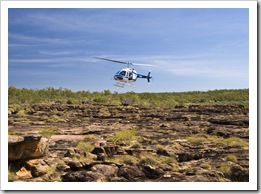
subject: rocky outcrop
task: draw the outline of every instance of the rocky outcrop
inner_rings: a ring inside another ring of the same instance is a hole
[[[248,147],[249,131],[248,109],[240,105],[179,105],[164,109],[156,108],[114,105],[95,105],[87,102],[81,105],[61,104],[28,105],[23,108],[23,114],[18,114],[10,109],[9,126],[11,132],[21,136],[9,136],[9,161],[13,163],[17,162],[17,166],[14,170],[17,177],[14,181],[53,181],[76,182],[153,182],[219,182],[238,181],[245,182],[249,181],[249,151]],[[130,141],[118,140],[115,136],[118,131],[132,129],[137,129],[136,138]],[[54,129],[54,133],[49,140],[37,135],[28,134],[38,134],[40,129],[47,127]],[[79,142],[83,143],[82,147],[78,146]]]
[[[31,159],[40,158],[47,155],[48,153],[48,147],[49,147],[47,139],[40,136],[23,136],[25,137],[17,136],[9,136],[8,139],[8,159],[9,161],[20,160],[26,160]]]
[[[76,172],[68,173],[62,176],[62,181],[65,182],[103,182],[105,178],[102,174],[98,173],[91,172],[87,171],[78,171]]]

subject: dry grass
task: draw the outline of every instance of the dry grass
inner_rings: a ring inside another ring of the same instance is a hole
[[[77,146],[77,148],[78,148],[86,152],[90,152],[94,149],[94,145],[90,142],[80,141]]]
[[[221,162],[220,170],[221,172],[227,175],[230,175],[231,173],[231,165],[229,163],[225,162],[223,162],[222,164]]]
[[[132,128],[132,129],[123,130],[119,131],[116,132],[114,137],[110,138],[109,140],[113,141],[115,143],[120,142],[122,141],[126,143],[126,145],[130,145],[131,143],[132,142],[137,140],[139,138],[136,135],[137,130],[136,128]]]
[[[115,163],[119,164],[123,164],[134,165],[138,163],[139,159],[137,157],[128,155],[117,155],[119,156],[114,156],[106,159],[106,161]]]
[[[230,137],[232,138],[224,139],[224,143],[228,146],[235,147],[240,147],[247,148],[249,147],[248,142],[247,142],[242,139],[235,137]]]
[[[237,162],[237,156],[233,154],[228,154],[226,157],[227,162],[228,161]]]
[[[51,137],[54,133],[54,129],[46,127],[44,128],[42,128],[38,130],[40,135],[43,137],[47,138],[48,139],[52,138]]]

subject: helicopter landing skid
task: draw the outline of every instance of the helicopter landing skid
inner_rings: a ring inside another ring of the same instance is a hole
[[[124,88],[125,85],[131,87],[137,87],[133,84],[129,83],[124,83],[118,82],[112,85],[119,87]]]
[[[118,82],[112,85],[119,87],[124,88],[124,85],[126,84]]]

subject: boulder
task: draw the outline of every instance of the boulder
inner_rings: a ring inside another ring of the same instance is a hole
[[[9,136],[8,139],[8,160],[11,161],[18,160],[35,159],[40,158],[48,154],[49,147],[48,140],[48,139],[35,135],[31,135],[33,136],[27,136],[23,137],[19,136]]]
[[[118,171],[118,167],[115,165],[108,165],[98,164],[94,166],[91,169],[92,172],[97,172],[102,174],[106,177],[112,177],[116,176]]]
[[[140,179],[144,179],[145,177],[144,173],[136,166],[135,166],[125,165],[127,166],[122,166],[120,169],[119,167],[118,176],[123,177],[129,181],[139,181]]]
[[[30,170],[31,172],[32,177],[38,177],[42,176],[47,173],[50,168],[42,159],[33,159],[35,160],[30,160],[26,162],[26,166],[25,164],[26,169]]]
[[[184,173],[174,172],[169,172],[168,174],[164,174],[160,180],[158,181],[161,182],[186,182],[187,180],[186,175],[182,174]]]
[[[117,154],[120,149],[119,146],[115,145],[117,146],[113,145],[108,145],[103,147],[107,155],[108,156],[112,156],[116,154]]]
[[[74,171],[81,170],[84,168],[84,164],[82,162],[78,161],[71,161],[66,164],[67,165],[71,168],[70,169]]]
[[[23,179],[32,178],[32,176],[31,172],[24,167],[23,167],[18,171],[17,170],[16,175],[20,178],[25,178]]]
[[[249,173],[248,169],[245,169],[239,165],[235,164],[231,166],[231,175],[230,179],[234,181],[247,182],[249,181]]]
[[[71,149],[67,150],[67,151],[64,155],[64,157],[73,157],[75,154],[75,150]]]
[[[103,147],[96,147],[90,152],[93,154],[97,155],[106,153]]]
[[[143,167],[142,172],[144,173],[147,178],[152,179],[157,179],[161,178],[164,173],[164,171],[158,168],[154,168],[148,165],[144,166]]]
[[[103,182],[105,178],[102,174],[94,172],[82,171],[78,171],[74,172],[69,172],[64,175],[61,176],[63,182]]]

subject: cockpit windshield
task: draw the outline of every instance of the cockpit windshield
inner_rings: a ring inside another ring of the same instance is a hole
[[[126,71],[121,71],[120,74],[121,75],[125,76],[126,75]]]

